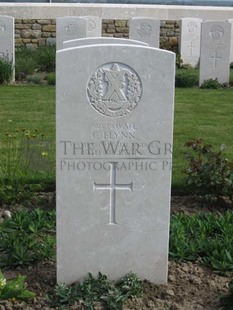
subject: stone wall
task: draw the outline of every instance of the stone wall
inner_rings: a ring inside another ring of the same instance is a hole
[[[32,47],[37,47],[43,45],[54,43],[56,42],[56,21],[49,19],[15,19],[15,44],[16,48],[21,46]],[[160,36],[160,47],[163,48],[177,52],[178,48],[179,26],[179,21],[161,21]],[[129,29],[127,20],[119,20],[103,19],[102,24],[102,35],[105,37],[119,37],[128,38]]]

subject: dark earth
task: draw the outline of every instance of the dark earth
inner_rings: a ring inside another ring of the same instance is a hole
[[[230,280],[230,276],[222,276],[215,273],[209,269],[202,266],[197,263],[186,262],[178,263],[173,261],[169,261],[168,285],[156,285],[146,280],[143,281],[143,294],[141,298],[133,298],[127,301],[123,306],[123,310],[133,309],[138,310],[157,309],[161,310],[166,309],[174,310],[178,309],[183,310],[214,310],[221,309],[219,301],[219,297],[228,292],[228,284]],[[17,309],[30,310],[40,309],[47,310],[55,309],[50,307],[46,304],[45,297],[46,292],[50,291],[54,288],[56,281],[56,270],[55,261],[51,260],[27,267],[19,267],[15,270],[11,269],[7,269],[3,270],[4,276],[8,279],[16,277],[19,274],[27,276],[27,288],[36,293],[36,298],[27,302],[13,301],[0,301],[0,310],[13,310]],[[212,205],[200,206],[198,198],[189,196],[185,197],[172,196],[172,203],[171,212],[183,212],[188,213],[197,212],[201,210],[207,212],[213,211]],[[54,207],[54,193],[43,194],[47,199],[47,207],[50,208]],[[222,212],[231,206],[224,204],[222,205],[214,206],[214,209]],[[77,309],[84,310],[83,305],[79,303],[71,307],[67,307],[62,309]],[[105,309],[98,303],[95,308],[97,310]],[[0,210],[0,216],[6,209],[6,207]]]

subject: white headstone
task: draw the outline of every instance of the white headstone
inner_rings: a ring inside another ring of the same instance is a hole
[[[84,278],[89,271],[95,276],[99,271],[113,279],[117,279],[131,271],[142,277],[157,283],[167,283],[171,172],[171,154],[173,119],[175,54],[170,52],[143,46],[120,44],[99,44],[64,49],[57,52],[57,77],[56,81],[57,97],[57,265],[57,279],[59,283],[71,283]]]
[[[63,48],[67,48],[85,45],[108,44],[122,44],[141,45],[148,46],[148,44],[146,43],[134,40],[125,39],[121,38],[103,37],[104,38],[93,37],[95,38],[92,38],[76,39],[63,42]]]
[[[102,19],[100,17],[96,16],[85,16],[84,18],[88,19],[87,20],[87,37],[101,37],[102,35]]]
[[[230,63],[232,63],[233,61],[233,19],[231,19],[227,21],[231,23],[231,37],[230,52]]]
[[[80,38],[91,37],[99,37],[101,36],[102,22],[100,18],[98,17],[92,16],[94,17],[88,16],[82,17],[72,16],[69,16],[65,17],[57,18],[56,23],[56,42],[57,50],[62,49],[63,47],[63,42],[66,41]]]
[[[159,47],[160,32],[160,21],[155,19],[138,17],[135,17],[129,20],[129,38],[135,40],[141,41],[147,43],[148,43],[149,46],[154,47]]]
[[[228,21],[206,21],[202,23],[201,30],[201,46],[200,63],[200,67],[199,86],[206,80],[211,79],[217,79],[221,83],[229,83],[229,75],[230,71],[229,67],[230,55],[230,47],[231,25]]]
[[[200,57],[200,44],[201,28],[201,24],[202,20],[197,18],[183,18],[181,19],[180,28],[180,51],[181,59],[183,60],[183,64],[189,64],[193,66],[194,68],[198,66]]]
[[[14,18],[9,16],[0,16],[0,58],[3,58],[8,61],[12,63],[13,68],[14,68],[15,60],[15,48],[14,23]]]

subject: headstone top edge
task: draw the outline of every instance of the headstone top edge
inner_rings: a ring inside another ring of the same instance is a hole
[[[15,17],[4,15],[0,15],[0,19],[5,18],[9,19],[10,21],[10,18],[13,22],[14,18]]]
[[[86,38],[81,38],[69,40],[64,41],[63,44],[68,44],[70,41],[70,43],[77,42],[81,42],[85,43],[85,41],[88,42],[91,40],[96,41],[102,39],[105,41],[103,44],[120,44],[118,43],[117,42],[118,40],[128,42],[126,41],[133,42],[137,42],[140,44],[138,45],[149,46],[148,43],[143,42],[136,40],[124,38],[105,37],[88,37]],[[116,43],[107,43],[108,39],[110,41],[114,41],[115,39]],[[102,43],[98,43],[98,45],[101,44],[102,46]]]
[[[149,46],[139,45],[126,44],[114,43],[102,43],[104,44],[99,43],[97,44],[86,45],[80,46],[70,47],[57,50],[56,54],[58,54],[68,52],[73,50],[80,49],[88,48],[90,49],[96,47],[110,47],[108,46],[123,48],[129,47],[136,48],[136,47],[139,48],[143,49],[154,50],[161,53],[165,54],[175,55],[175,53],[174,52]]]

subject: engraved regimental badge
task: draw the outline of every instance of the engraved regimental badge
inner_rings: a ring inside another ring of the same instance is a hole
[[[220,40],[224,35],[224,30],[222,26],[218,25],[215,25],[211,27],[209,34],[210,38],[215,41]]]
[[[90,103],[94,109],[103,115],[110,117],[118,117],[123,116],[128,114],[137,106],[140,101],[142,94],[142,84],[138,75],[132,68],[127,65],[120,63],[107,63],[97,69],[96,71],[90,78],[87,85],[87,95]]]

